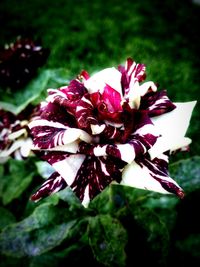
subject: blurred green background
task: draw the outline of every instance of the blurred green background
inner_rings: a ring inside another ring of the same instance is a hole
[[[199,57],[200,39],[199,25],[200,11],[200,5],[195,4],[191,1],[168,0],[164,1],[158,0],[89,0],[59,0],[55,1],[39,0],[30,1],[24,0],[0,0],[0,46],[14,41],[18,35],[25,36],[30,34],[34,39],[41,38],[43,47],[50,48],[50,55],[43,69],[66,68],[68,75],[67,79],[75,77],[84,69],[91,73],[107,67],[116,66],[124,63],[127,57],[131,57],[138,63],[146,63],[147,71],[147,79],[159,83],[160,87],[168,90],[168,94],[173,102],[199,100],[200,78],[200,61]],[[172,249],[168,258],[164,263],[159,261],[159,249],[155,254],[157,258],[152,257],[151,262],[156,266],[167,266],[174,263],[184,266],[196,266],[200,261],[199,223],[197,216],[199,212],[199,169],[197,165],[200,160],[196,160],[195,170],[192,177],[191,161],[187,161],[191,171],[185,173],[181,165],[176,173],[192,180],[195,176],[194,188],[183,202],[169,206],[166,211],[161,210],[160,216],[169,222]],[[66,256],[66,265],[61,255],[57,255],[52,259],[48,253],[42,258],[36,260],[28,265],[26,257],[17,261],[2,256],[0,266],[47,266],[44,262],[48,262],[48,266],[55,266],[61,258],[62,266],[75,266],[83,260],[87,264],[93,253],[87,251],[88,259],[84,259],[85,246],[83,250],[76,248]],[[192,138],[193,142],[189,153],[181,155],[180,158],[188,159],[195,156],[200,155],[200,144],[199,140],[200,124],[199,103],[193,113],[190,127],[188,131],[188,137]],[[127,257],[126,266],[134,266],[134,255],[131,250],[138,246],[132,243],[134,235],[131,229],[132,218],[127,211],[119,213],[117,218],[121,221],[128,234],[128,243],[126,251]],[[26,217],[25,205],[32,190],[30,186],[28,191],[8,205],[4,203],[2,206],[13,213],[18,222]],[[91,261],[93,266],[123,266],[114,261],[109,265],[101,263],[106,259],[97,257],[97,261]],[[177,219],[172,228],[170,224],[171,216],[175,210]],[[148,249],[140,253],[145,256],[150,255]],[[174,164],[179,157],[175,155],[171,160]],[[144,237],[139,238],[136,234],[136,241],[141,240],[140,248]],[[146,206],[154,207],[155,203],[149,202]],[[119,201],[114,198],[115,209]],[[112,209],[107,213],[115,217]],[[96,207],[97,213],[103,211]],[[73,260],[74,256],[81,260]],[[21,204],[21,208],[15,206]],[[147,228],[150,232],[154,230]]]

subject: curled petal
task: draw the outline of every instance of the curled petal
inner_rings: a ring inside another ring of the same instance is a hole
[[[34,113],[32,117],[32,121],[35,120],[42,119],[58,123],[56,122],[63,124],[64,126],[68,126],[75,127],[77,126],[75,119],[71,114],[70,112],[67,112],[65,105],[62,101],[58,103],[44,102],[42,102],[39,107],[36,113]]]
[[[140,105],[141,99],[141,97],[145,95],[148,91],[155,91],[157,90],[157,86],[152,82],[151,81],[149,82],[144,83],[141,85],[140,86],[138,81],[136,81],[132,87],[130,89],[128,95],[127,93],[127,97],[129,100],[129,104],[131,108],[141,109]]]
[[[122,180],[121,184],[141,189],[149,190],[161,193],[173,193],[182,198],[184,195],[183,191],[177,183],[169,176],[168,171],[168,157],[163,154],[158,158],[154,158],[154,160],[150,160],[147,156],[139,159],[126,166],[123,171],[122,176]]]
[[[90,94],[90,98],[93,104],[94,108],[96,108],[98,112],[97,116],[100,121],[105,120],[114,121],[116,122],[121,121],[122,113],[123,110],[121,105],[122,101],[121,95],[114,89],[108,85],[106,85],[102,94],[98,92],[97,92]]]
[[[46,102],[54,103],[66,109],[66,111],[71,112],[69,113],[74,114],[75,111],[78,104],[79,105],[80,100],[87,92],[86,88],[84,86],[80,81],[76,80],[72,80],[69,84],[68,86],[65,86],[58,89],[48,89],[48,93],[49,95],[46,100],[48,101]]]
[[[89,94],[97,92],[103,93],[105,86],[108,85],[113,88],[122,95],[121,80],[121,74],[116,68],[112,67],[113,68],[107,68],[103,70],[98,72],[93,75],[88,79],[84,81],[84,85],[88,90]]]

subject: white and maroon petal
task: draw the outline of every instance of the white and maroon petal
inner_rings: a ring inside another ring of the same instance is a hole
[[[154,82],[148,81],[150,82],[143,83],[141,86],[138,81],[134,81],[136,82],[129,88],[129,91],[126,97],[129,101],[129,104],[131,108],[141,109],[140,106],[141,101],[141,97],[145,95],[148,91],[154,91],[154,93],[157,89],[157,87]]]
[[[16,140],[17,141],[11,143],[10,145],[9,143],[9,146],[0,151],[0,161],[5,161],[2,159],[7,158],[13,154],[16,150],[20,149],[20,147],[24,144],[24,140],[23,139],[20,139]]]
[[[128,58],[126,62],[125,66],[119,66],[118,69],[121,73],[122,74],[121,78],[121,82],[123,90],[123,93],[126,99],[127,99],[129,94],[130,94],[130,90],[132,90],[135,85],[136,82],[140,83],[141,82],[145,79],[146,75],[145,71],[146,69],[144,64],[138,64],[130,58]]]
[[[82,98],[83,95],[87,93],[87,89],[84,87],[83,83],[76,79],[71,81],[70,82],[68,86],[65,86],[58,89],[65,94],[68,100],[69,99],[71,101],[76,101],[76,104],[78,100]]]
[[[49,162],[53,167],[56,171],[40,188],[32,197],[32,200],[36,201],[51,194],[60,190],[69,185],[85,207],[91,199],[92,199],[108,186],[112,181],[121,182],[121,174],[124,167],[125,163],[120,160],[115,159],[107,157],[102,157],[86,156],[82,154],[70,155],[70,154],[55,152],[42,152],[44,153],[39,152],[41,158]]]
[[[64,107],[66,106],[62,106],[63,102],[56,103],[46,102],[41,102],[41,103],[37,111],[33,114],[32,119],[33,120],[43,119],[46,120],[53,122],[60,123],[66,126],[73,127],[77,127],[76,121],[72,114]],[[74,108],[73,111],[74,113]]]
[[[92,199],[108,186],[112,181],[116,181],[119,183],[121,180],[121,172],[124,167],[124,163],[120,161],[116,161],[111,158],[107,157],[93,157],[87,156],[85,159],[78,172],[74,181],[71,185],[72,190],[73,190],[84,206],[87,206],[88,202]]]
[[[104,142],[100,144],[94,144],[96,143],[91,144],[83,142],[79,143],[79,153],[81,153],[92,156],[92,155],[97,157],[110,156],[119,159],[128,163],[130,163],[137,157],[146,153],[155,143],[159,135],[156,130],[153,124],[149,118],[146,112],[142,112],[137,114],[135,118],[136,128],[135,132],[127,139],[125,143],[121,142],[121,143],[115,141],[122,141],[125,133],[121,130],[114,127],[110,125],[107,125],[100,135],[100,140],[106,140],[107,137],[111,141],[113,136],[115,143]]]
[[[109,154],[107,149],[107,151],[110,156],[113,151],[112,155],[120,155],[121,160],[123,160],[128,163],[131,163],[135,158],[140,156],[146,153],[155,143],[158,137],[158,135],[155,131],[154,125],[150,124],[146,124],[148,125],[143,126],[136,131],[132,137],[133,138],[126,143],[127,144],[123,144],[115,145],[115,146],[113,150],[109,149]]]
[[[57,172],[63,177],[68,185],[71,186],[71,185],[74,181],[79,170],[86,156],[81,154],[73,154],[71,155],[67,155],[69,156],[64,159],[59,161],[54,162],[52,165]]]
[[[98,72],[93,75],[88,79],[84,81],[84,85],[87,89],[90,94],[93,93],[98,92],[103,93],[105,86],[108,85],[114,89],[122,95],[121,80],[121,74],[116,68],[112,67],[113,68],[107,68],[103,70]]]
[[[62,190],[67,187],[67,185],[66,181],[62,178],[58,172],[54,172],[41,186],[31,197],[31,200],[35,201],[39,201],[39,200],[59,191]]]
[[[78,127],[85,130],[89,132],[91,132],[91,125],[98,125],[98,121],[94,114],[94,107],[91,101],[90,100],[90,96],[89,94],[85,94],[80,100],[79,103],[76,108],[74,116],[75,116],[77,123]]]
[[[69,84],[68,86],[64,86],[58,89],[49,89],[47,90],[49,95],[46,100],[51,103],[55,102],[62,106],[64,106],[67,110],[75,108],[78,104],[79,100],[81,99],[83,95],[87,93],[87,91],[83,84],[80,81],[76,80],[72,80]]]
[[[141,189],[144,189],[161,193],[173,193],[182,198],[184,195],[183,191],[179,185],[169,176],[168,171],[168,157],[163,154],[158,158],[153,159],[155,160],[150,160],[147,156],[142,158],[138,159],[125,167],[122,174],[122,180],[121,184]]]
[[[58,122],[55,122],[42,119],[41,120],[37,119],[39,120],[34,120],[29,123],[29,127],[33,136],[33,142],[36,150],[37,149],[49,149],[66,145],[72,143],[77,140],[82,140],[86,142],[91,142],[91,137],[89,134],[82,130],[77,128],[71,128],[62,124]]]
[[[160,115],[168,112],[171,111],[177,107],[170,101],[170,100],[167,95],[167,94],[166,90],[161,90],[163,91],[155,92],[156,91],[150,92],[148,93],[141,98],[141,102],[140,109],[143,110],[147,110],[150,117],[152,117]]]
[[[185,146],[189,144],[191,142],[190,139],[185,139],[185,135],[187,131],[190,121],[193,109],[196,104],[196,101],[190,101],[192,102],[179,103],[175,103],[176,107],[176,109],[175,109],[170,112],[152,118],[152,121],[155,126],[157,130],[161,135],[157,140],[153,147],[149,150],[149,153],[152,159],[158,156],[164,152],[169,150],[171,151],[179,149],[182,145]]]
[[[102,101],[106,104],[108,112],[112,113],[117,112],[118,112],[122,111],[122,107],[121,104],[122,98],[120,93],[110,86],[111,85],[106,84],[106,87],[105,85],[104,90],[101,96],[102,96]]]
[[[146,76],[145,72],[146,70],[146,68],[144,64],[136,64],[136,62],[135,62],[130,58],[128,58],[125,64],[125,69],[127,73],[128,77],[130,77],[130,79],[134,79],[134,78],[138,80],[140,82],[144,80]]]

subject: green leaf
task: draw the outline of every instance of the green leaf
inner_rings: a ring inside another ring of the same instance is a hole
[[[70,233],[71,228],[76,224],[76,220],[71,220],[67,222],[65,214],[66,210],[67,209],[59,208],[51,204],[46,203],[37,207],[31,215],[20,222],[10,225],[4,229],[0,235],[0,249],[2,252],[4,254],[20,258],[20,257],[31,256],[39,255],[59,245]]]
[[[32,160],[30,159],[26,161],[20,161],[12,159],[10,159],[4,167],[8,169],[7,173],[4,171],[5,174],[0,178],[0,196],[2,199],[4,205],[6,205],[12,201],[12,200],[17,198],[24,192],[31,182],[34,175],[34,172],[31,165],[32,164]]]
[[[7,255],[13,256],[18,258],[28,256],[34,256],[39,255],[47,251],[48,251],[57,246],[66,238],[75,222],[74,220],[69,222],[58,225],[53,225],[37,230],[33,231],[23,230],[25,231],[20,230],[17,235],[13,229],[10,234],[5,231],[1,233],[0,240],[0,245],[1,251]]]
[[[196,190],[200,189],[200,156],[193,156],[193,157],[179,161],[170,165],[169,168],[170,173],[171,177],[176,180],[181,187],[182,187],[186,194],[190,193]]]
[[[29,267],[50,267],[52,266],[57,267],[61,266],[59,260],[60,259],[56,257],[55,253],[45,253],[45,254],[38,256],[36,256],[32,258],[31,259]]]
[[[99,194],[90,202],[88,208],[92,210],[98,211],[98,213],[103,214],[109,214],[110,212],[113,199],[112,196],[112,185],[110,185],[107,187]]]
[[[7,209],[3,207],[0,207],[0,215],[1,213],[0,220],[0,230],[2,230],[2,229],[10,224],[15,222],[16,220],[14,215]]]
[[[200,259],[200,249],[199,251],[200,245],[200,234],[191,234],[185,239],[180,241],[180,240],[176,242],[176,247],[183,253],[184,253],[183,255],[187,254],[186,253],[193,257],[193,258]]]
[[[162,217],[155,213],[155,211],[148,209],[139,208],[138,210],[133,211],[135,221],[136,221],[139,228],[138,231],[141,232],[141,235],[144,235],[146,240],[142,246],[146,245],[149,249],[148,253],[157,255],[157,260],[159,264],[163,264],[165,262],[166,258],[168,255],[169,245],[169,241],[170,237],[167,225],[162,219]],[[168,219],[171,218],[170,215]]]
[[[27,246],[26,248],[25,255],[34,256],[42,254],[47,251],[51,250],[53,248],[58,246],[68,235],[72,228],[76,222],[76,220],[74,220],[69,222],[58,225],[51,225],[48,227],[43,228],[45,229],[40,229],[37,231],[31,231],[29,235],[30,241],[27,242]]]
[[[99,213],[103,213],[108,212],[107,213],[121,221],[128,231],[130,235],[129,238],[132,245],[135,261],[142,262],[141,255],[145,255],[149,257],[159,256],[157,259],[161,265],[166,259],[169,247],[169,231],[175,223],[176,219],[176,213],[173,209],[177,203],[177,198],[171,195],[165,196],[161,194],[145,190],[141,190],[125,186],[121,186],[114,183],[104,194],[105,198],[103,201],[101,207],[101,198],[92,201],[89,207],[95,209],[96,206]]]
[[[12,91],[3,91],[5,92],[1,96],[0,106],[5,110],[9,111],[16,115],[23,111],[27,105],[31,103],[35,105],[39,103],[40,101],[45,99],[47,95],[47,89],[51,87],[55,87],[56,88],[63,85],[67,85],[68,79],[67,81],[68,73],[65,69],[60,68],[58,69],[49,69],[43,70],[39,73],[37,77],[35,78],[26,86],[20,90],[16,91],[15,91],[14,95]]]
[[[98,215],[93,217],[89,220],[88,233],[89,239],[89,243],[92,249],[93,253],[95,257],[98,261],[106,266],[125,266],[126,260],[125,248],[127,241],[127,235],[125,230],[118,220],[113,218],[108,215]]]

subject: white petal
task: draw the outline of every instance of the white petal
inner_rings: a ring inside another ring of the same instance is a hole
[[[82,203],[82,204],[86,209],[88,206],[90,201],[89,192],[89,185],[87,185],[84,192],[84,197]]]
[[[64,144],[72,143],[73,142],[79,139],[88,143],[90,143],[92,140],[91,136],[86,132],[83,130],[75,128],[68,128],[68,130],[64,133],[63,140]]]
[[[168,150],[172,151],[178,149],[176,148],[180,148],[191,141],[187,140],[189,139],[184,139],[186,133],[189,125],[193,109],[196,104],[196,101],[190,101],[192,102],[180,103],[173,103],[176,105],[176,109],[172,111],[153,118],[152,117],[152,122],[153,122],[157,130],[161,135],[157,140],[155,144],[149,151],[149,153],[152,159],[158,156],[162,153]]]
[[[105,128],[105,124],[100,125],[96,125],[92,124],[90,125],[92,132],[93,135],[100,134]]]
[[[116,68],[112,67],[113,68],[107,68],[103,70],[98,72],[91,76],[88,80],[84,81],[84,86],[88,89],[89,93],[99,92],[102,93],[106,84],[107,84],[117,91],[122,95],[121,80],[121,74]]]
[[[24,128],[23,128],[19,130],[10,134],[9,133],[8,139],[10,140],[14,140],[27,133],[26,129]]]
[[[121,159],[126,162],[129,163],[130,163],[134,160],[136,155],[135,154],[135,150],[133,146],[129,144],[119,144],[118,146],[117,144],[117,148],[119,149],[121,155]]]
[[[15,151],[21,147],[24,143],[24,139],[21,139],[14,141],[12,145],[7,150],[5,149],[1,151],[0,152],[0,158],[8,157],[9,156]]]
[[[23,144],[22,145],[20,149],[20,152],[23,157],[28,157],[31,151],[32,143],[32,139],[30,138],[26,138],[28,139],[25,139]]]
[[[122,180],[120,184],[123,185],[130,186],[136,188],[148,190],[166,194],[169,193],[169,192],[164,189],[159,182],[154,179],[150,174],[150,173],[149,169],[143,166],[144,167],[140,167],[134,160],[131,164],[126,165],[122,173]],[[170,180],[174,183],[174,181],[170,178],[167,179]]]
[[[143,83],[142,86],[141,84],[140,86],[138,81],[133,81],[131,85],[130,83],[130,91],[128,95],[129,101],[129,106],[130,104],[131,108],[135,108],[138,109],[140,105],[141,96],[144,96],[146,94],[150,87],[155,92],[157,89],[157,87],[154,82],[151,81]]]
[[[53,166],[58,173],[63,177],[68,185],[69,186],[72,184],[75,178],[77,173],[81,166],[85,158],[85,155],[79,154],[75,154],[77,155],[72,155],[63,160],[57,162],[53,164]]]

